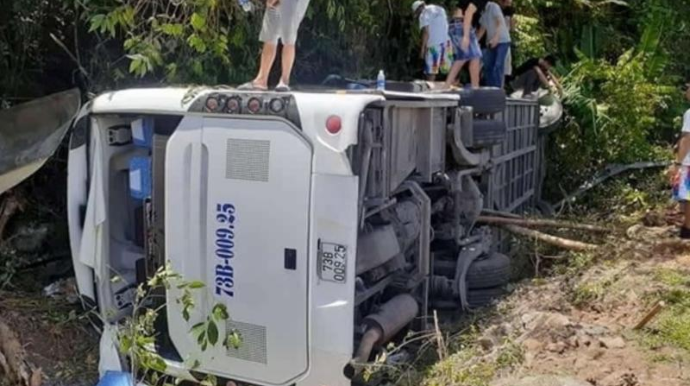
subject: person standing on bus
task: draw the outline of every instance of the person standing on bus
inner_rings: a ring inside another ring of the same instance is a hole
[[[503,88],[505,80],[505,69],[506,57],[510,48],[511,43],[511,39],[506,22],[505,17],[500,6],[492,1],[488,1],[480,18],[480,28],[478,34],[479,41],[486,33],[487,41],[487,50],[484,59],[484,73],[486,86],[493,87]]]
[[[448,24],[447,13],[443,7],[436,5],[427,5],[424,1],[418,0],[413,3],[412,8],[415,18],[419,18],[419,24],[422,31],[422,39],[420,57],[425,60],[424,72],[429,81],[434,81],[439,73],[444,74],[448,73],[453,60],[453,52],[451,43],[448,34]]]
[[[464,18],[462,9],[458,6],[454,12],[453,17],[449,26],[449,34],[453,44],[454,58],[454,62],[446,81],[446,87],[454,86],[457,78],[465,64],[469,62],[469,71],[472,88],[478,88],[480,85],[480,75],[482,54],[476,34],[476,29],[472,27],[470,33],[470,44],[467,50],[462,50],[462,42],[464,38]]]
[[[267,0],[262,27],[259,39],[264,43],[260,61],[259,72],[253,81],[241,85],[238,89],[247,90],[267,90],[269,74],[276,58],[278,42],[282,42],[282,54],[281,58],[282,68],[281,77],[275,91],[290,91],[290,78],[296,55],[296,49],[295,45],[300,24],[304,17],[310,0]]]

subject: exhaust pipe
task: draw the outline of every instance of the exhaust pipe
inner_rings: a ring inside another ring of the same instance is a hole
[[[364,323],[367,327],[366,331],[361,340],[357,350],[355,356],[345,368],[344,375],[350,380],[362,372],[362,365],[368,362],[374,347],[382,345],[388,342],[407,325],[414,320],[419,311],[419,306],[416,300],[410,294],[405,294],[397,296],[386,303],[375,313],[368,316],[364,319]]]

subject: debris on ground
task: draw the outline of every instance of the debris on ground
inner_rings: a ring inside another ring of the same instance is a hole
[[[10,220],[17,212],[23,209],[23,201],[14,194],[8,193],[3,196],[5,197],[0,197],[0,240],[3,240],[4,238],[5,231]]]
[[[10,349],[11,358],[19,358],[29,376],[29,383],[21,383],[11,382],[3,384],[3,378],[0,374],[0,385],[5,386],[36,386],[37,374],[38,370],[42,379],[41,386],[91,386],[96,383],[98,375],[98,334],[91,325],[87,314],[82,310],[80,305],[74,305],[61,298],[46,298],[40,294],[0,291],[0,341],[2,341],[2,325],[6,327],[6,331],[11,331],[10,347],[18,347],[22,350]],[[0,350],[6,358],[7,351]]]
[[[44,288],[43,291],[44,296],[49,297],[55,299],[64,299],[67,303],[72,304],[77,304],[79,301],[79,294],[75,278],[71,277],[66,279],[61,279],[52,283]]]
[[[15,332],[6,324],[0,319],[0,373],[3,377],[3,381],[9,385],[26,386],[40,386],[42,382],[42,372],[40,368],[37,368],[27,360],[27,355]]]

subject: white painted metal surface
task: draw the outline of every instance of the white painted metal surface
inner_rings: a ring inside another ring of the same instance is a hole
[[[194,318],[188,323],[184,321],[179,310],[169,306],[168,318],[172,340],[183,357],[190,355],[199,356],[201,365],[199,370],[250,382],[277,385],[288,385],[308,370],[308,304],[307,287],[310,264],[308,247],[309,209],[312,151],[310,145],[293,126],[275,119],[224,119],[195,117],[184,121],[169,142],[166,166],[166,252],[174,270],[181,273],[187,280],[203,280],[207,285],[205,298],[199,300],[196,316],[200,319],[209,314],[215,303],[226,304],[233,321],[221,329],[221,335],[234,328],[241,332],[245,339],[239,349],[229,348],[219,345],[201,352],[199,345],[188,332],[192,324],[201,321]],[[168,296],[168,304],[176,303],[174,297]]]
[[[87,207],[88,191],[88,178],[87,145],[85,141],[84,144],[70,149],[68,156],[67,175],[68,180],[67,189],[67,212],[71,252],[76,281],[81,295],[95,301],[96,299],[94,285],[94,275],[92,266],[86,265],[80,258],[80,251],[83,238],[84,228],[84,224],[82,224],[82,207]],[[86,116],[90,113],[90,104],[83,107],[75,121],[76,122],[82,119],[91,119]]]

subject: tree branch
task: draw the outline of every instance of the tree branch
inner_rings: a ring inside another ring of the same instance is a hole
[[[597,249],[599,245],[590,244],[577,241],[554,236],[533,230],[513,225],[503,225],[503,228],[512,233],[523,236],[532,238],[564,249],[576,251],[591,251]]]
[[[488,216],[479,216],[477,222],[486,224],[503,225],[516,225],[531,228],[539,227],[572,229],[598,233],[606,233],[612,230],[598,226],[586,224],[581,224],[551,220],[537,219],[511,218]]]

